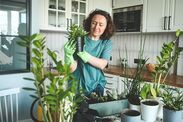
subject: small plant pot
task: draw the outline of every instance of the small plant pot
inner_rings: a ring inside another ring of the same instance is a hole
[[[165,107],[163,107],[163,122],[183,122],[183,110],[177,111],[172,110],[168,109]]]
[[[139,111],[140,113],[140,105],[136,105],[129,102],[129,109]]]
[[[121,122],[141,122],[141,115],[139,111],[127,109],[126,111],[125,109],[125,111],[121,113]]]
[[[84,41],[84,37],[78,37],[77,40],[76,44],[76,48],[77,52],[82,52],[83,51]]]
[[[139,96],[135,95],[131,96],[129,96],[128,101],[129,105],[129,109],[139,111],[140,113],[140,101]]]
[[[145,121],[150,122],[154,122],[156,120],[158,111],[159,103],[158,101],[151,99],[153,100],[149,99],[147,100],[145,100],[141,101],[141,111],[142,119]]]

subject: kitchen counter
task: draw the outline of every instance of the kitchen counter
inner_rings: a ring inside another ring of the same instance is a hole
[[[107,69],[106,67],[104,70],[105,73],[107,73],[120,76],[122,77],[126,77],[133,78],[135,74],[136,70],[135,68],[128,68],[126,71],[126,72],[119,66],[109,65]],[[183,76],[171,75],[169,75],[165,81],[165,84],[178,87],[183,88]],[[141,74],[144,81],[146,81],[151,82],[152,80],[152,78],[151,73],[146,70],[143,70]]]

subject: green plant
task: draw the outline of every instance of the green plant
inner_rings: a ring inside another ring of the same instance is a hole
[[[139,96],[140,92],[140,85],[142,81],[143,83],[143,80],[141,74],[148,59],[146,57],[144,60],[143,52],[144,54],[145,38],[144,36],[144,40],[142,36],[144,34],[141,34],[140,47],[140,49],[138,55],[139,62],[137,64],[136,71],[134,76],[131,80],[128,76],[128,72],[129,74],[128,70],[129,66],[128,68],[128,61],[126,60],[128,57],[127,53],[127,49],[125,46],[126,57],[124,61],[124,65],[122,64],[125,77],[125,79],[121,81],[125,82],[124,83],[126,87],[126,93],[125,93],[127,97],[134,97],[138,98],[135,96]]]
[[[162,100],[164,104],[165,108],[176,111],[183,110],[183,91],[179,90],[181,89],[169,87],[165,87],[163,92],[161,94]]]
[[[45,60],[44,59],[45,41],[45,37],[41,34],[32,34],[34,35],[21,37],[21,40],[17,43],[20,45],[28,48],[30,50],[29,51],[34,55],[30,56],[31,70],[34,76],[34,78],[23,78],[25,79],[33,82],[35,86],[35,88],[31,88],[27,87],[23,89],[27,90],[32,91],[36,94],[31,95],[31,97],[36,98],[34,99],[38,100],[39,104],[43,110],[43,120],[47,122],[57,122],[72,121],[72,117],[74,113],[75,113],[78,106],[78,103],[83,100],[82,99],[81,97],[76,97],[76,87],[77,87],[76,83],[77,83],[74,79],[70,71],[70,67],[66,64],[63,64],[62,60],[57,61],[57,55],[49,49],[47,49],[47,53],[51,58],[56,65],[56,69],[58,72],[57,76],[56,76],[49,71],[45,71],[44,64]],[[47,79],[49,79],[49,83],[44,82]],[[73,82],[69,82],[67,81],[72,81]]]
[[[151,96],[155,97],[159,95],[161,84],[161,83],[165,83],[165,81],[169,73],[171,68],[175,63],[179,57],[181,51],[182,53],[183,49],[175,47],[175,42],[176,44],[177,39],[179,39],[180,35],[180,30],[177,30],[176,33],[176,39],[173,41],[168,42],[163,44],[162,49],[160,53],[160,56],[157,56],[157,63],[155,68],[155,72],[152,72],[153,80],[153,84],[145,84],[141,90],[141,97],[144,99],[150,96]]]
[[[88,32],[84,31],[82,27],[75,24],[71,25],[70,29],[68,31],[68,40],[71,41],[76,41],[77,39],[77,37],[81,37],[86,35],[87,33]]]

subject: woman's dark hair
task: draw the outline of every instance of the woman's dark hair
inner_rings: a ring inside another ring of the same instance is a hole
[[[113,22],[111,17],[109,13],[105,11],[97,9],[93,11],[92,11],[86,19],[84,20],[83,25],[85,31],[90,32],[91,23],[92,19],[95,15],[101,15],[105,17],[107,21],[107,25],[105,30],[104,32],[100,37],[101,40],[107,40],[111,38],[114,33],[115,30]]]

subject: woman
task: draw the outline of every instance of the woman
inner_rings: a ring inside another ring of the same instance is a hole
[[[96,92],[98,95],[103,96],[104,88],[106,81],[104,75],[102,71],[107,65],[111,55],[112,47],[112,43],[110,39],[114,32],[114,28],[112,20],[109,14],[109,13],[106,12],[102,10],[95,10],[85,19],[83,24],[84,28],[88,33],[85,37],[85,41],[84,50],[83,52],[79,52],[76,54],[78,55],[73,57],[73,55],[75,51],[75,44],[70,44],[66,43],[64,47],[65,57],[65,63],[70,64],[70,66],[71,70],[78,81],[80,81],[80,85],[86,93],[88,95],[93,92]],[[77,60],[77,56],[81,59]]]

